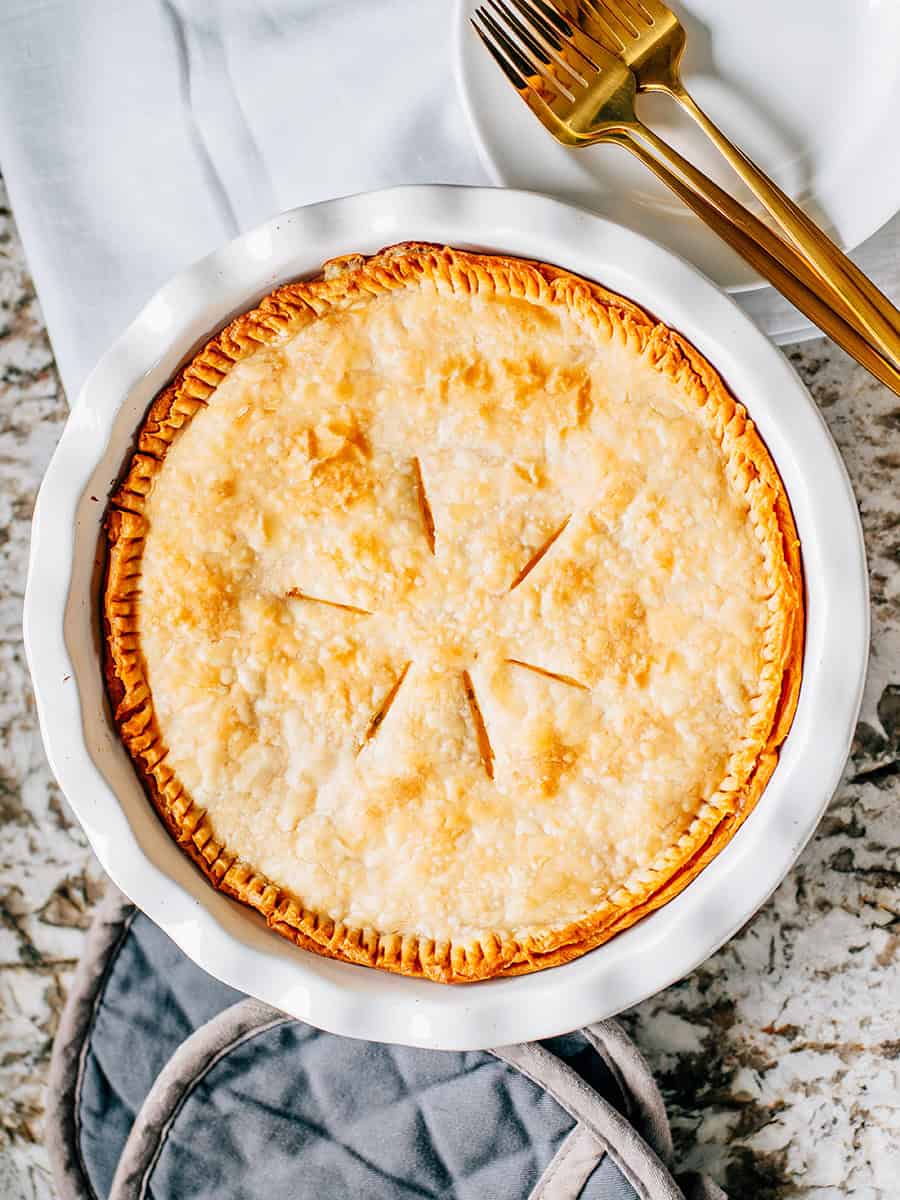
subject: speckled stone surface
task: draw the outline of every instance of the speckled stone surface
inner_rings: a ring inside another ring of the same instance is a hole
[[[863,715],[846,778],[818,832],[784,885],[743,931],[693,975],[627,1014],[624,1020],[655,1068],[669,1106],[683,1167],[704,1168],[725,1187],[732,1199],[886,1200],[900,1196],[900,613],[900,402],[833,347],[820,340],[789,351],[844,453],[861,506],[872,579],[873,651]],[[29,1200],[55,1196],[42,1141],[43,1087],[54,1029],[93,904],[102,892],[102,876],[44,761],[21,643],[20,620],[31,512],[38,483],[66,416],[65,402],[5,195],[0,181],[0,822],[0,1198]]]
[[[3,188],[0,180],[0,1198],[14,1200],[55,1195],[42,1142],[43,1089],[52,1041],[70,972],[78,959],[91,908],[103,891],[102,874],[45,763],[21,640],[21,608],[25,581],[31,515],[38,483],[58,438],[66,413],[66,404]]]

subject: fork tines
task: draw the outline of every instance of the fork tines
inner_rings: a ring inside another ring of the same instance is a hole
[[[586,87],[590,81],[585,76],[599,71],[599,64],[587,53],[585,34],[580,37],[580,48],[573,40],[575,30],[566,18],[547,0],[490,0],[476,10],[471,22],[475,30],[500,67],[518,90],[534,90],[534,75],[538,75],[552,86],[559,95],[570,101],[575,99],[571,86]],[[560,71],[564,71],[569,78],[560,78]]]
[[[602,0],[598,3],[593,0],[586,0],[586,8],[603,7],[613,13],[625,26],[630,28],[633,36],[638,36],[641,27],[652,26],[657,18],[669,15],[668,7],[659,0]]]
[[[655,29],[657,20],[671,15],[670,11],[657,0],[577,0],[579,9],[592,33],[604,39],[615,53],[625,51],[629,43],[640,41],[643,37],[651,35]]]

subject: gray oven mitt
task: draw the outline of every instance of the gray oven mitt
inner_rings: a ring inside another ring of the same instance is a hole
[[[57,1034],[48,1097],[47,1138],[61,1200],[355,1200],[431,1197],[486,1200],[724,1200],[724,1194],[705,1178],[674,1180],[669,1126],[658,1090],[641,1056],[615,1022],[603,1022],[561,1039],[466,1053],[412,1049],[328,1035],[219,984],[183,956],[169,939],[113,889],[98,914]]]

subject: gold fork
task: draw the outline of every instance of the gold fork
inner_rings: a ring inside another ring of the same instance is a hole
[[[567,10],[582,27],[612,49],[635,74],[638,90],[663,92],[676,100],[701,128],[737,174],[817,271],[823,282],[843,299],[884,353],[900,365],[900,313],[882,292],[772,180],[723,134],[692,97],[681,79],[680,66],[686,43],[686,32],[674,12],[661,0],[573,0],[568,0]]]
[[[900,396],[900,370],[881,356],[849,319],[846,307],[841,311],[820,296],[821,278],[797,251],[637,119],[634,107],[636,79],[622,61],[581,29],[568,21],[545,0],[489,0],[491,11],[485,5],[476,10],[474,28],[516,91],[551,134],[566,146],[583,146],[606,142],[618,144],[636,156],[693,211],[805,314],[881,381]]]

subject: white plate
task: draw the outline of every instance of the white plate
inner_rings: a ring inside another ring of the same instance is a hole
[[[717,0],[674,0],[672,5],[689,32],[683,72],[690,91],[729,136],[834,233],[844,249],[857,246],[900,209],[900,144],[896,130],[900,104],[900,4],[891,0],[756,0],[744,4]],[[457,0],[457,76],[482,159],[496,180],[506,186],[540,191],[583,204],[650,237],[689,259],[731,292],[763,285],[758,276],[624,150],[606,145],[573,151],[555,143],[517,96],[469,26],[468,19],[479,0]],[[641,96],[639,115],[709,174],[756,206],[706,139],[671,99],[661,96]]]
[[[771,893],[807,841],[839,779],[857,717],[867,653],[868,613],[865,561],[857,510],[845,471],[820,415],[789,365],[728,299],[695,270],[645,239],[596,216],[544,197],[495,189],[420,187],[376,192],[294,210],[237,239],[176,277],[157,294],[95,368],[75,405],[40,490],[35,514],[25,609],[25,638],[45,745],[54,772],[109,876],[200,965],[229,984],[329,1031],[377,1040],[455,1049],[483,1047],[549,1036],[613,1014],[685,975],[735,932]],[[567,965],[529,976],[452,988],[337,962],[301,951],[269,931],[251,911],[213,890],[172,841],[153,811],[111,724],[104,698],[99,655],[99,539],[105,500],[131,447],[133,434],[150,400],[202,338],[284,280],[315,271],[324,259],[349,251],[368,252],[410,237],[546,259],[593,277],[639,302],[684,333],[715,363],[755,418],[786,481],[802,541],[809,596],[805,675],[797,714],[774,776],[755,811],[726,848],[678,898],[608,944]]]

